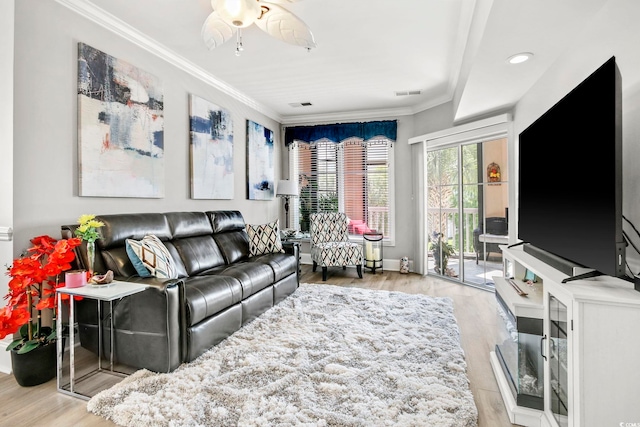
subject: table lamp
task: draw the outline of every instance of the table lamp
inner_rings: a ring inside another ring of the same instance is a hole
[[[285,228],[289,229],[289,218],[288,214],[289,210],[289,201],[290,197],[295,197],[299,196],[299,192],[298,185],[297,181],[285,180],[279,180],[276,189],[276,196],[284,198],[285,202],[285,208],[286,226]]]

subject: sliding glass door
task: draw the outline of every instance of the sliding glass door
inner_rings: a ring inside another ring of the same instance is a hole
[[[493,276],[502,273],[502,255],[498,245],[508,243],[508,221],[507,139],[501,139],[470,143],[428,150],[426,159],[427,229],[428,274],[436,274],[446,278],[489,289],[493,289]]]

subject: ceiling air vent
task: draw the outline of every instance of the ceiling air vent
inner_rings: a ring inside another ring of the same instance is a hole
[[[289,103],[288,105],[295,108],[300,107],[306,107],[314,105],[310,102],[299,102],[297,103]]]
[[[406,96],[419,95],[421,94],[421,90],[413,90],[411,91],[399,91],[395,92],[395,95],[398,96]]]

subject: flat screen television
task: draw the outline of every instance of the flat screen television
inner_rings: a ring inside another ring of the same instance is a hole
[[[601,274],[625,278],[625,245],[622,229],[622,117],[621,76],[614,57],[612,57],[528,127],[519,134],[518,238],[537,248]]]

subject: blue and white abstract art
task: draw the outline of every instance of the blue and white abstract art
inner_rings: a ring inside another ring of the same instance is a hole
[[[275,176],[274,169],[274,139],[273,132],[262,125],[247,119],[247,183],[248,187],[247,196],[248,200],[272,200],[274,197],[274,182]]]
[[[234,199],[233,130],[233,123],[230,113],[225,109],[195,95],[190,95],[190,131],[191,141],[190,145],[191,167],[191,199]]]

